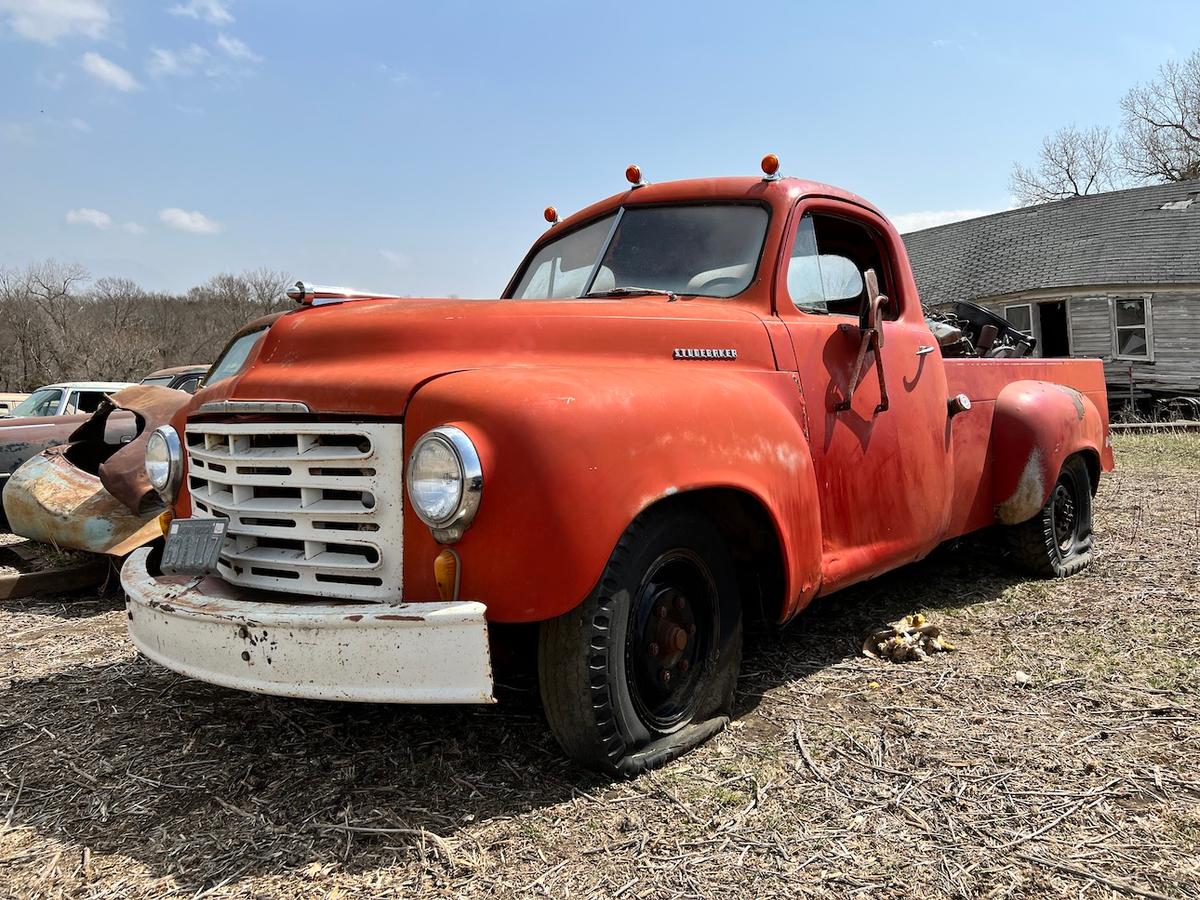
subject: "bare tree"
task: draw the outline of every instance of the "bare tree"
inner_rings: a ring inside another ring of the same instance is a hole
[[[100,278],[89,287],[84,269],[50,260],[20,269],[0,267],[0,390],[29,390],[55,381],[71,380],[137,381],[154,369],[181,364],[212,362],[232,333],[249,320],[292,305],[282,293],[283,275],[267,269],[217,276],[181,296],[148,293],[129,278]]]
[[[1044,138],[1036,164],[1030,168],[1015,163],[1010,182],[1010,190],[1020,205],[1029,205],[1082,196],[1110,189],[1115,185],[1117,171],[1114,143],[1109,129],[1095,126],[1084,131],[1070,125]]]
[[[1147,84],[1134,86],[1121,101],[1125,131],[1119,146],[1125,171],[1138,180],[1174,182],[1200,178],[1200,49],[1181,63],[1171,60],[1159,67],[1159,76]]]

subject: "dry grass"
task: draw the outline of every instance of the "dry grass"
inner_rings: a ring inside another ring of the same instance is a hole
[[[757,634],[748,648],[736,723],[703,748],[660,772],[626,783],[610,783],[563,761],[546,732],[529,678],[518,678],[497,708],[395,708],[298,702],[246,695],[187,681],[135,657],[124,638],[122,601],[112,591],[88,598],[9,602],[0,611],[0,892],[21,897],[294,896],[720,896],[1200,897],[1200,488],[1200,437],[1140,436],[1119,439],[1119,472],[1105,479],[1097,506],[1099,559],[1085,574],[1064,582],[1024,582],[996,561],[985,538],[941,551],[928,561],[817,604],[782,634]],[[902,667],[860,656],[861,638],[874,627],[918,609],[943,626],[960,651]]]

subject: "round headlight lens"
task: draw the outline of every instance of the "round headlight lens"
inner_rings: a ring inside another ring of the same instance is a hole
[[[167,500],[172,499],[181,475],[182,463],[181,445],[177,433],[169,426],[162,426],[154,431],[147,440],[144,465],[149,481],[156,491]]]
[[[410,469],[409,488],[411,499],[417,512],[427,524],[437,525],[450,521],[457,509],[462,497],[464,476],[460,462],[452,447],[448,443],[436,436],[425,436],[415,449]]]
[[[450,542],[458,540],[474,518],[480,501],[482,486],[481,461],[474,445],[464,431],[454,426],[443,426],[429,431],[418,440],[410,457],[407,478],[409,498],[418,517],[433,530],[439,541]]]

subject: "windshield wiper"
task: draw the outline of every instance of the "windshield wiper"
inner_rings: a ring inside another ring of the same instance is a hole
[[[678,300],[678,296],[675,292],[665,290],[632,286],[624,286],[602,291],[592,291],[581,296],[585,299],[642,295],[659,295],[666,296],[669,303]]]

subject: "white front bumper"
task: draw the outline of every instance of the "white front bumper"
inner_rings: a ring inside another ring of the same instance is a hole
[[[391,604],[307,602],[285,597],[279,602],[264,593],[232,586],[217,577],[153,576],[147,570],[148,547],[131,554],[121,571],[131,639],[149,659],[187,676],[226,687],[281,696],[348,701],[402,703],[491,703],[493,686],[484,604],[470,601]]]

